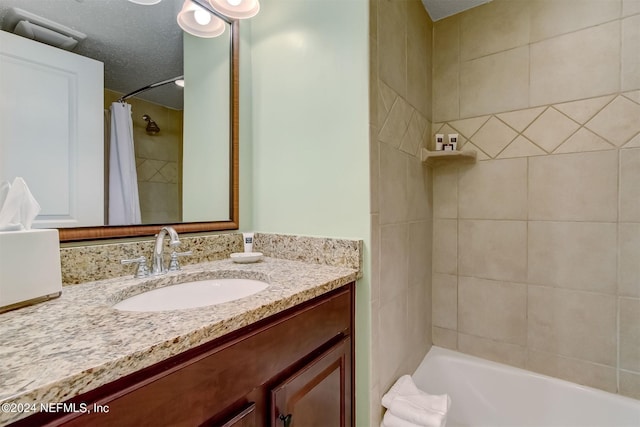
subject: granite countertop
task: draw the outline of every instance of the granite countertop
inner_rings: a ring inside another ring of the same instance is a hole
[[[105,280],[65,287],[60,298],[0,315],[0,403],[58,403],[93,389],[291,307],[356,280],[357,270],[351,268],[331,266],[266,257],[263,261],[253,264],[236,264],[228,259],[183,267],[182,271],[158,277],[139,279],[128,277]],[[129,312],[112,309],[113,304],[143,291],[172,284],[221,276],[265,280],[270,287],[249,297],[208,307],[160,312]],[[0,426],[25,417],[28,413],[9,413],[0,409]]]

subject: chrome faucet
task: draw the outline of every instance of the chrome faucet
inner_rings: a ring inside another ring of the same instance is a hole
[[[169,245],[172,247],[178,246],[180,242],[178,234],[172,226],[164,226],[156,236],[155,246],[154,248],[151,274],[156,275],[165,274],[167,270],[164,265],[163,253],[164,243],[164,239],[168,232],[169,235]]]

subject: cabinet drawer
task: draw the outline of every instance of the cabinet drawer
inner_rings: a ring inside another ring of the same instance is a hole
[[[351,287],[347,286],[338,290],[249,326],[233,334],[233,338],[224,337],[163,362],[145,371],[152,372],[144,379],[138,374],[132,379],[126,377],[111,384],[107,393],[93,392],[90,400],[81,396],[72,401],[93,402],[109,406],[109,413],[87,414],[55,421],[50,425],[81,426],[137,426],[154,425],[191,426],[203,424],[213,416],[233,404],[289,367],[312,353],[330,340],[338,336],[348,336],[351,332]]]

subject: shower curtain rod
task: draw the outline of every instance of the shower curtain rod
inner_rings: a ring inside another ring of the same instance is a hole
[[[127,99],[141,93],[160,86],[171,83],[184,78],[185,76],[181,75],[176,77],[154,83],[134,91],[123,96],[118,99],[117,102],[123,102]]]

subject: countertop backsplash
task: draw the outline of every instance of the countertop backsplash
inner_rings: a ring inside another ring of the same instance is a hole
[[[151,239],[132,242],[85,246],[67,247],[61,248],[62,281],[64,286],[133,275],[135,271],[135,266],[121,264],[119,260],[135,258],[144,255],[150,264],[155,239]],[[254,251],[260,252],[269,257],[302,261],[326,265],[357,269],[359,278],[362,270],[362,241],[355,240],[262,233],[256,233],[254,243]],[[243,241],[241,232],[191,237],[187,235],[180,236],[181,244],[176,250],[182,252],[191,250],[194,254],[180,259],[182,266],[225,259],[232,253],[243,251]],[[171,251],[165,242],[165,256],[168,260]]]

